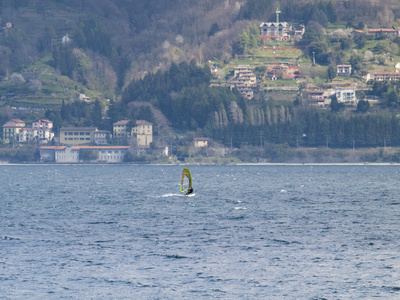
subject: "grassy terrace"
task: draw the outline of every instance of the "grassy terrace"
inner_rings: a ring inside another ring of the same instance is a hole
[[[332,82],[328,82],[326,77],[328,66],[324,65],[313,65],[308,57],[305,57],[302,50],[294,48],[294,43],[289,41],[285,42],[266,41],[265,46],[252,49],[245,55],[239,55],[226,64],[220,61],[214,61],[219,69],[223,71],[224,77],[232,73],[235,67],[241,64],[246,64],[251,65],[254,71],[258,67],[270,67],[275,63],[292,63],[299,66],[302,77],[300,80],[295,80],[285,79],[273,81],[265,78],[260,82],[262,87],[270,90],[276,88],[276,90],[283,89],[290,87],[294,88],[299,86],[300,82],[305,80],[309,83],[322,88],[328,88],[336,86],[349,86],[356,83],[360,86],[365,84],[365,80],[360,76],[363,74],[378,72],[395,72],[394,65],[400,61],[400,53],[398,45],[386,39],[380,40],[375,40],[371,36],[366,39],[365,46],[361,49],[356,49],[357,45],[353,45],[350,49],[343,51],[347,61],[352,55],[357,54],[361,56],[363,65],[361,72],[355,77],[335,77]],[[332,36],[336,30],[346,30],[345,24],[329,24],[326,30],[328,36]],[[365,54],[368,51],[372,52],[373,58],[369,60],[364,60]],[[337,42],[330,45],[331,48],[336,47],[340,48],[340,43]],[[226,78],[215,79],[216,82],[225,82]],[[281,91],[282,94],[288,91]],[[259,76],[258,80],[262,79]]]
[[[101,99],[101,93],[90,90],[66,76],[58,75],[52,66],[52,59],[50,55],[48,55],[41,60],[36,62],[27,69],[20,73],[23,74],[33,74],[42,84],[41,88],[39,92],[33,92],[29,86],[29,82],[17,84],[6,81],[0,84],[0,105],[39,107],[51,108],[54,107],[59,107],[64,99],[64,102],[75,101],[77,93],[84,93],[92,99]]]

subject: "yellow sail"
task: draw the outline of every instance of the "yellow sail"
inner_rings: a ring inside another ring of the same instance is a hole
[[[190,189],[192,189],[192,176],[189,167],[185,167],[183,170],[182,174],[181,183],[181,192],[187,193],[186,192]],[[185,176],[188,178],[189,182],[188,188],[185,192],[185,190],[183,190],[183,183]]]

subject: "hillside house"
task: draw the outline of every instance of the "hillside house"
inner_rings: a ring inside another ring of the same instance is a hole
[[[329,89],[330,90],[306,90],[307,97],[308,99],[309,105],[324,108],[330,105],[331,100],[330,96],[334,94],[335,92]]]
[[[12,120],[8,121],[2,126],[3,130],[3,143],[18,142],[19,140],[19,133],[21,129],[25,127],[25,122],[19,119],[10,119]]]
[[[234,70],[234,77],[230,82],[230,88],[232,89],[235,87],[240,91],[242,95],[248,99],[252,99],[254,94],[253,90],[257,85],[257,80],[256,76],[251,70],[250,66],[248,65],[238,65]]]
[[[132,128],[131,132],[131,136],[136,138],[136,140],[138,148],[149,148],[153,140],[152,129],[152,123],[149,122],[144,120],[137,120],[136,122],[136,126]]]
[[[33,122],[32,125],[32,129],[37,130],[37,139],[40,140],[51,141],[54,137],[54,133],[52,132],[53,126],[53,122],[48,120],[42,119],[41,119],[36,122]]]
[[[42,130],[47,130],[51,131],[53,127],[53,122],[48,120],[42,119],[41,119],[36,122],[33,122],[31,127],[39,130],[44,129]]]
[[[371,80],[380,81],[400,81],[400,72],[375,72],[377,73],[369,74],[367,76],[367,81]]]
[[[68,34],[67,34],[63,36],[61,40],[62,44],[65,45],[71,42],[71,39]]]
[[[94,141],[94,134],[97,130],[97,128],[93,127],[64,127],[60,129],[60,143],[64,145],[89,145],[93,143]]]
[[[250,66],[251,65],[239,65],[234,68],[234,77],[238,77],[240,73],[241,74],[248,73],[250,72],[251,74],[252,70]]]
[[[303,25],[295,25],[292,29],[292,33],[295,40],[297,40],[297,41],[301,39],[305,32],[305,26]]]
[[[80,101],[89,102],[90,102],[90,97],[89,97],[82,93],[77,93],[76,96]]]
[[[338,102],[347,104],[356,105],[357,103],[356,92],[356,88],[354,87],[337,87],[335,90],[336,97]]]
[[[289,64],[281,63],[282,64],[277,64],[270,67],[268,69],[265,77],[270,79],[275,80],[278,78],[289,79],[295,79],[300,77],[300,68],[297,66],[293,64]]]
[[[260,31],[260,35],[264,38],[272,38],[282,40],[286,40],[290,38],[290,32],[292,31],[292,27],[286,22],[262,22],[259,26]]]
[[[108,141],[111,135],[111,132],[106,130],[98,130],[93,133],[93,141],[95,145],[107,145],[108,143]]]
[[[386,28],[370,29],[369,28],[368,33],[377,35],[382,33],[385,34],[389,35],[398,36],[400,37],[400,27],[399,27],[395,29],[393,28]]]
[[[121,120],[113,124],[113,137],[118,138],[125,138],[130,136],[130,132],[127,130],[130,120]]]
[[[33,128],[21,128],[18,135],[18,141],[22,143],[29,141],[31,141],[37,139],[38,135],[38,130]]]
[[[206,138],[194,138],[194,147],[199,148],[208,147],[208,139]]]
[[[350,76],[351,74],[352,69],[351,65],[337,65],[337,75],[340,76]]]

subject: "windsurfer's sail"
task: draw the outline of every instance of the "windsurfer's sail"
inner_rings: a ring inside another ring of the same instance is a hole
[[[192,185],[192,176],[189,167],[185,167],[183,170],[182,174],[181,183],[180,191],[184,193],[187,193],[191,190],[193,190]],[[188,179],[188,185],[186,190],[184,190],[183,183],[186,176]]]

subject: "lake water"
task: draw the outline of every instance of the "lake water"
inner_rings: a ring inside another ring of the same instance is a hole
[[[400,166],[191,166],[196,196],[191,198],[180,196],[179,188],[182,166],[92,165],[63,166],[54,165],[4,166],[0,168],[0,294],[2,299],[373,299],[400,299]]]

